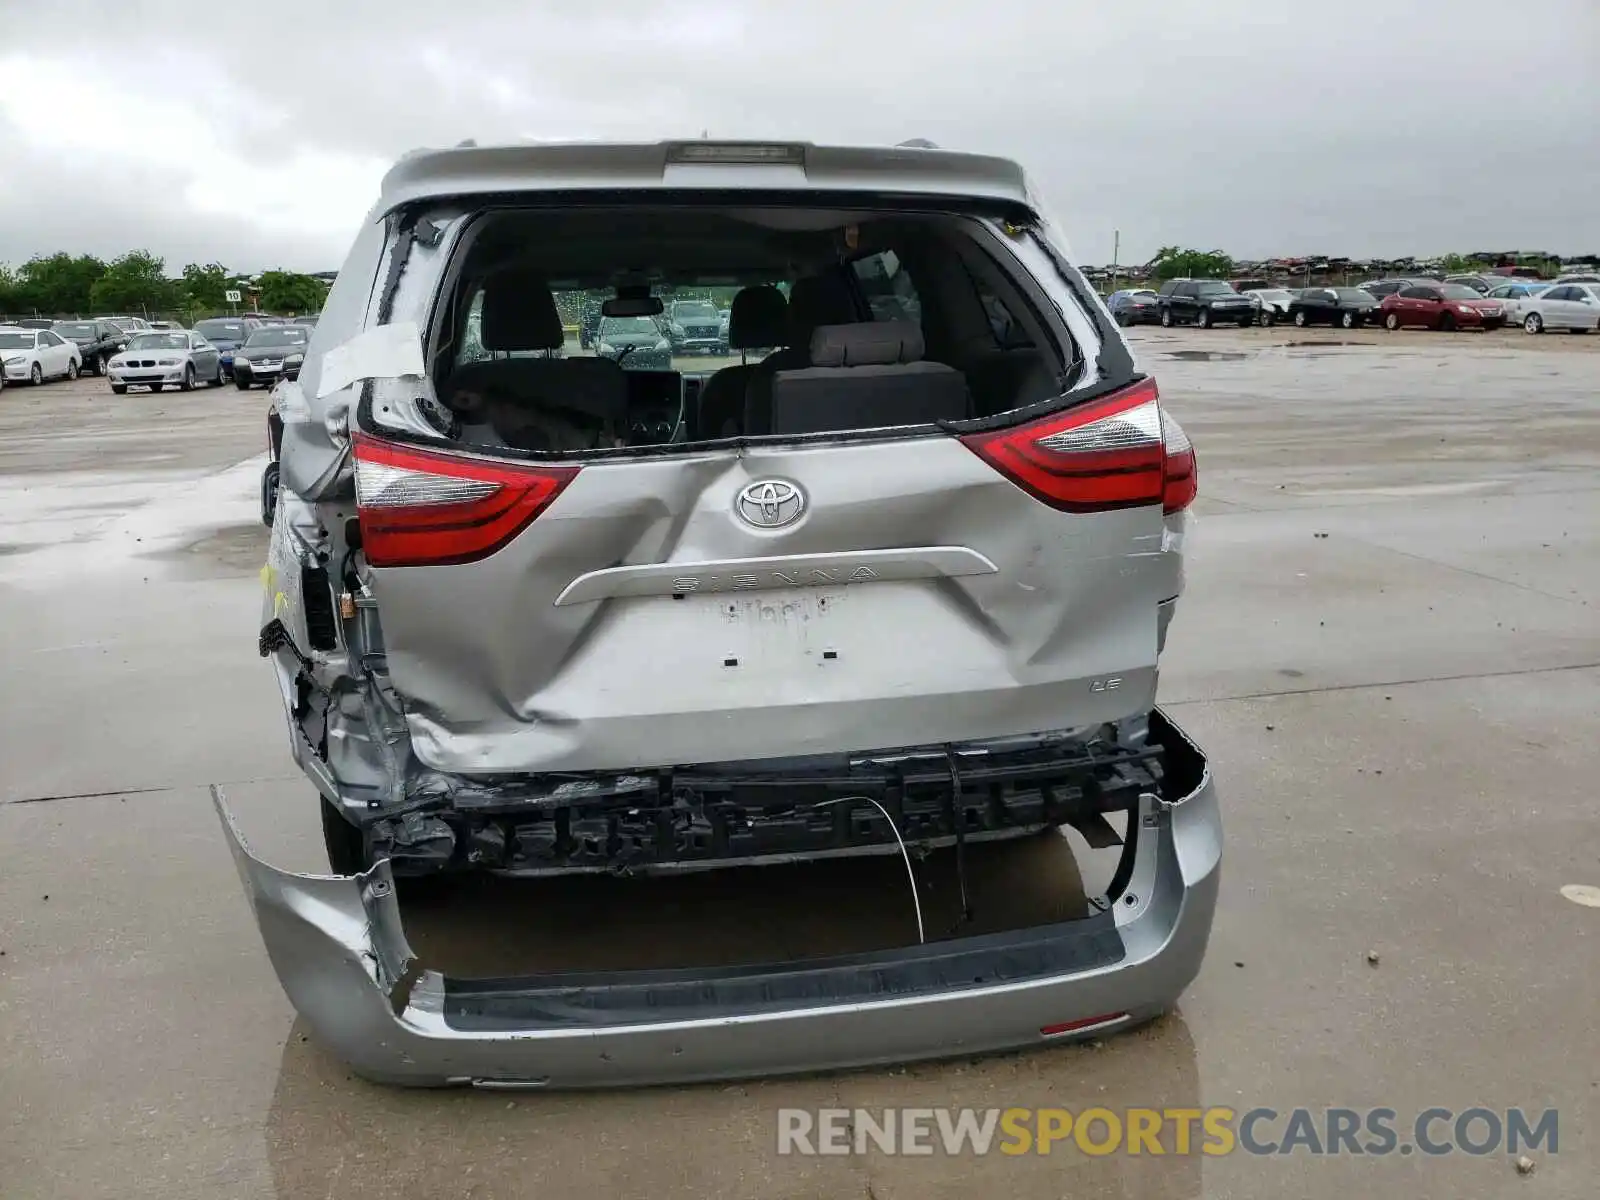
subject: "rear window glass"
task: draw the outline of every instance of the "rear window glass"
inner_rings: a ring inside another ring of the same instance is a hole
[[[187,336],[182,334],[168,333],[152,333],[146,332],[129,339],[128,350],[181,350],[189,348]]]
[[[243,340],[246,332],[244,324],[238,321],[216,320],[206,320],[197,323],[194,327],[195,331],[210,339],[220,339]]]
[[[58,334],[71,338],[86,337],[91,338],[96,336],[96,329],[93,323],[79,322],[68,323],[64,322],[58,324],[53,327]]]

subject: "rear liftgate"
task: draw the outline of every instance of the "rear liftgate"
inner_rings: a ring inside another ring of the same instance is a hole
[[[1153,785],[1126,797],[1127,835],[1113,883],[1082,920],[843,957],[717,969],[681,969],[480,979],[453,978],[420,963],[406,940],[390,862],[353,877],[296,875],[271,867],[252,854],[217,788],[213,799],[271,959],[289,998],[321,1042],[370,1079],[416,1085],[468,1084],[509,1087],[636,1085],[809,1071],[987,1052],[1100,1033],[1148,1019],[1170,1006],[1199,969],[1211,923],[1220,868],[1221,828],[1210,774],[1202,752],[1157,710],[1149,723]]]

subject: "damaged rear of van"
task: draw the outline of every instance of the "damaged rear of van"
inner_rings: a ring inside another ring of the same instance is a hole
[[[1013,162],[921,149],[705,142],[468,148],[408,155],[390,173],[321,314],[300,378],[278,388],[279,473],[260,644],[281,685],[293,754],[317,789],[332,877],[294,876],[252,855],[219,794],[217,804],[279,978],[315,1032],[366,1076],[398,1082],[573,1086],[716,1078],[952,1055],[1106,1032],[1161,1013],[1197,972],[1210,926],[1220,861],[1220,826],[1206,758],[1155,706],[1158,659],[1179,594],[1196,456]],[[730,967],[461,979],[419,960],[404,936],[395,880],[422,875],[664,874],[880,854],[912,857],[1067,829],[1120,855],[1108,886],[1077,919],[1012,932],[926,937],[884,951]],[[668,313],[726,311],[726,339],[686,339]]]

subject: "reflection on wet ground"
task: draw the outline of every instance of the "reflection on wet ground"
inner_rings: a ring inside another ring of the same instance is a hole
[[[916,914],[903,861],[896,855],[653,877],[580,876],[549,880],[402,880],[401,895],[407,936],[422,961],[433,969],[459,976],[736,965],[866,952],[917,942]],[[914,861],[923,918],[929,941],[1075,919],[1087,912],[1077,863],[1067,837],[1054,833],[1010,842],[971,845],[966,850],[966,887],[971,920],[962,921],[961,891],[953,849]]]

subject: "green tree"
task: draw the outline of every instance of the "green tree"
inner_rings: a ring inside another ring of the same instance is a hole
[[[88,311],[93,287],[106,270],[105,263],[90,255],[73,256],[63,251],[51,255],[33,257],[17,271],[17,306],[45,313],[74,313]]]
[[[180,299],[183,285],[165,277],[164,260],[144,250],[136,250],[125,254],[111,263],[92,289],[92,306],[98,310],[144,310],[176,308]]]
[[[1156,278],[1162,280],[1184,277],[1193,278],[1225,278],[1233,273],[1233,259],[1219,250],[1203,251],[1170,246],[1161,248],[1149,264]]]
[[[309,275],[274,270],[264,272],[258,277],[259,305],[264,312],[301,314],[320,312],[325,299],[327,290],[319,280]]]
[[[20,283],[15,270],[0,262],[0,313],[12,313],[20,311],[23,307],[20,298]]]
[[[234,277],[222,265],[215,263],[203,265],[190,263],[183,268],[181,278],[184,295],[189,308],[200,310],[220,310],[226,305],[225,294]]]

